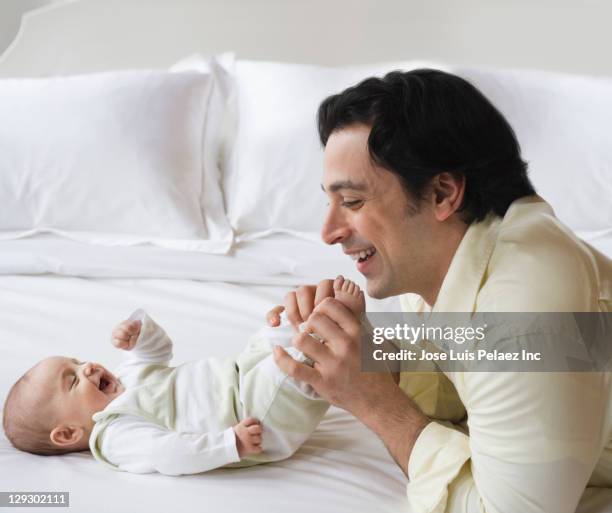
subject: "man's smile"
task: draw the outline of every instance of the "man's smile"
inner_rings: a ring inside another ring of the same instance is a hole
[[[366,275],[368,269],[370,268],[377,253],[376,249],[372,246],[366,248],[357,250],[350,251],[346,250],[344,251],[352,260],[356,262],[356,266],[358,271],[363,274]]]
[[[345,254],[349,255],[352,260],[357,261],[364,261],[368,259],[368,258],[376,253],[376,249],[372,246],[362,250],[352,251],[345,251]]]

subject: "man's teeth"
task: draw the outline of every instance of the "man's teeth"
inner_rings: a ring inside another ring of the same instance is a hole
[[[353,260],[363,260],[375,253],[376,249],[372,247],[358,253],[353,253],[355,254],[350,255]]]

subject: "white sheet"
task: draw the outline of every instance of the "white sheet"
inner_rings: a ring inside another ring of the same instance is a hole
[[[46,234],[12,241],[0,241],[0,275],[25,274],[33,275],[51,273],[60,275],[99,278],[164,278],[241,283],[296,286],[343,274],[361,285],[365,284],[363,276],[356,271],[354,263],[341,250],[339,246],[327,246],[323,242],[300,239],[286,235],[279,235],[235,244],[229,255],[214,255],[198,252],[176,251],[145,245],[126,247],[108,247],[91,245]],[[577,235],[600,251],[612,258],[612,230],[596,232],[581,232]],[[378,307],[379,302],[372,301],[367,307],[372,310],[395,309],[396,301],[385,301]]]
[[[291,460],[245,470],[231,471],[224,470],[182,478],[170,478],[158,475],[138,476],[106,470],[85,453],[59,457],[41,457],[20,453],[10,447],[3,435],[0,441],[0,480],[3,490],[54,490],[71,492],[71,511],[231,511],[310,512],[316,509],[327,512],[344,511],[398,511],[386,503],[403,500],[405,479],[376,437],[344,412],[333,408],[310,441]],[[118,363],[118,351],[109,343],[109,331],[116,322],[129,314],[134,307],[143,306],[165,327],[175,342],[175,362],[215,355],[232,355],[243,346],[247,338],[262,322],[263,314],[288,288],[273,286],[244,286],[183,280],[133,279],[90,279],[54,276],[0,276],[0,397],[3,401],[10,384],[38,359],[51,354],[64,354],[100,361],[112,367]]]
[[[0,241],[0,275],[12,275],[16,274],[37,275],[49,273],[66,276],[77,276],[93,278],[156,278],[224,282],[240,284],[254,284],[296,286],[308,283],[313,283],[342,274],[363,286],[365,282],[362,275],[357,272],[353,261],[343,254],[339,246],[330,247],[321,242],[308,241],[287,236],[278,236],[236,244],[230,255],[215,255],[198,252],[173,251],[148,245],[128,247],[105,247],[86,244],[49,235],[40,236],[11,241]],[[379,301],[368,298],[368,311],[395,311],[400,308],[396,298]],[[275,300],[282,300],[282,295]]]
[[[52,273],[71,276],[104,277],[165,278],[229,281],[234,283],[299,284],[306,278],[315,279],[334,277],[341,272],[352,273],[355,278],[359,278],[350,259],[343,254],[338,247],[328,247],[322,243],[284,237],[279,237],[239,244],[229,256],[205,254],[200,252],[176,251],[145,245],[126,247],[108,247],[92,245],[48,235],[39,236],[11,241],[0,241],[0,274],[31,274]]]

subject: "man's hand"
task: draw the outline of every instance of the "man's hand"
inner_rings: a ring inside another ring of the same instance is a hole
[[[140,320],[124,320],[113,329],[111,337],[113,345],[118,348],[129,351],[134,347],[139,336],[142,324]]]
[[[362,334],[361,323],[350,310],[333,297],[327,297],[317,305],[306,323],[306,332],[296,334],[293,339],[293,345],[314,361],[314,367],[302,364],[292,359],[282,347],[278,346],[274,349],[276,363],[283,371],[298,380],[306,382],[313,386],[319,395],[331,403],[347,410],[356,415],[361,411],[369,408],[372,385],[387,386],[396,386],[390,374],[361,373],[361,338]],[[324,340],[323,345],[311,336],[312,331]]]
[[[236,437],[236,444],[238,453],[241,458],[248,455],[261,453],[263,449],[261,448],[262,438],[262,428],[260,423],[256,418],[248,417],[233,427]]]
[[[333,280],[327,279],[322,281],[317,285],[304,285],[299,287],[294,291],[289,292],[284,298],[283,305],[279,305],[271,309],[266,315],[267,323],[274,328],[280,324],[280,314],[285,310],[287,318],[297,333],[300,324],[309,318],[315,307],[321,303],[325,298],[334,296],[333,287]]]
[[[313,367],[297,362],[280,346],[274,347],[274,358],[280,369],[293,378],[310,384],[318,394],[329,402],[352,413],[381,438],[400,467],[406,474],[410,454],[418,435],[430,421],[409,398],[398,388],[390,372],[361,372],[361,349],[362,337],[369,337],[362,329],[360,320],[338,300],[328,297],[317,305],[306,324],[307,332],[295,334],[292,344],[315,362]],[[312,331],[324,340],[322,344],[309,335],[307,331]]]

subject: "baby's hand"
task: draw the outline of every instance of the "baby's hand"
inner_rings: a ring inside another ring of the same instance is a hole
[[[262,441],[262,428],[260,423],[256,418],[248,417],[233,427],[236,437],[236,441],[238,453],[241,458],[248,455],[261,453],[262,449],[261,445]]]
[[[115,347],[129,351],[134,347],[139,336],[142,324],[140,320],[124,320],[112,330],[112,342]]]

